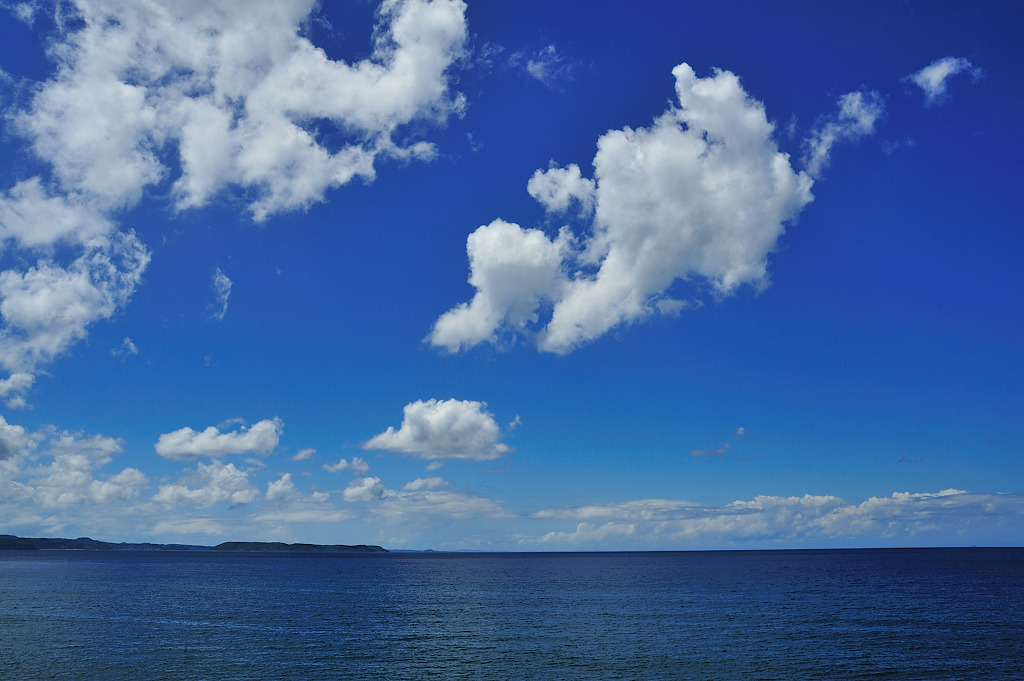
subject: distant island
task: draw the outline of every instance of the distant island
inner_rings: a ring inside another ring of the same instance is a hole
[[[91,550],[114,551],[209,551],[232,552],[293,552],[316,553],[386,553],[387,549],[374,545],[325,545],[301,543],[263,542],[226,542],[213,546],[178,544],[136,543],[117,543],[100,541],[85,537],[73,539],[59,538],[33,538],[8,535],[0,535],[0,550]]]
[[[384,553],[389,551],[379,546],[373,545],[326,545],[299,543],[264,542],[224,542],[209,549],[215,551],[277,552],[316,552],[335,553],[341,552],[358,553]]]

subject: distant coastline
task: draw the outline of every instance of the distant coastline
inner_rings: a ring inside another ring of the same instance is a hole
[[[109,551],[211,551],[234,552],[293,552],[316,553],[387,553],[387,549],[374,545],[326,545],[299,543],[269,542],[226,542],[213,546],[180,544],[138,543],[123,542],[119,543],[99,541],[86,537],[73,539],[20,537],[12,535],[0,535],[0,550],[86,550]]]

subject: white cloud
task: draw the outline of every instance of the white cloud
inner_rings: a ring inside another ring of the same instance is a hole
[[[307,0],[167,4],[153,0],[113,4],[84,0],[77,3],[81,24],[66,33],[53,52],[59,61],[57,74],[41,88],[18,122],[39,157],[50,162],[63,187],[97,198],[107,205],[130,205],[138,200],[144,188],[171,175],[157,152],[175,143],[180,156],[180,175],[172,179],[180,208],[202,205],[225,186],[234,185],[256,192],[252,210],[257,219],[322,200],[323,191],[359,176],[372,180],[377,157],[429,157],[429,148],[418,144],[400,148],[391,138],[400,127],[421,117],[441,121],[461,109],[462,99],[450,93],[446,71],[461,54],[467,31],[462,0],[390,0],[381,5],[374,52],[356,65],[332,60],[300,34],[313,4]],[[347,136],[346,141],[331,148],[317,138],[326,123]]]
[[[348,502],[369,502],[367,512],[372,516],[380,518],[392,523],[399,523],[406,527],[420,523],[427,517],[442,518],[446,520],[461,520],[475,518],[508,518],[512,516],[504,510],[501,502],[486,498],[441,489],[451,484],[439,478],[418,479],[406,484],[401,491],[388,489],[378,477],[367,477],[352,481],[343,492],[343,499]]]
[[[212,277],[212,288],[216,298],[215,302],[211,307],[210,318],[219,321],[223,320],[228,308],[228,301],[232,288],[233,282],[220,268],[216,268]]]
[[[397,431],[393,426],[372,438],[363,445],[364,449],[375,449],[399,452],[427,459],[457,458],[481,461],[496,459],[511,450],[508,446],[500,442],[501,432],[491,413],[485,411],[486,403],[473,401],[449,399],[442,401],[431,399],[426,401],[416,401],[405,406],[403,422]]]
[[[280,479],[268,483],[266,495],[267,501],[274,502],[282,502],[289,501],[298,497],[299,493],[292,480],[290,473],[286,473]]]
[[[93,203],[78,194],[51,195],[37,177],[19,183],[0,196],[0,252],[14,253],[17,257],[8,260],[13,266],[0,272],[0,366],[15,376],[32,378],[39,366],[50,362],[86,335],[86,328],[95,321],[108,318],[125,306],[139,284],[150,257],[148,250],[131,231],[117,232],[115,227]],[[16,389],[8,383],[3,391],[13,391],[16,402],[33,381],[20,379]]]
[[[556,46],[551,44],[535,53],[532,57],[526,58],[525,69],[530,76],[549,87],[554,87],[560,83],[571,80],[574,63],[558,52]],[[513,66],[517,65],[525,56],[518,53],[510,60]]]
[[[628,537],[635,533],[636,525],[629,523],[621,523],[609,522],[596,527],[589,523],[579,523],[573,532],[550,532],[536,540],[542,543],[558,543],[575,544],[600,542],[619,537]]]
[[[836,115],[823,121],[807,141],[807,152],[804,160],[808,174],[816,179],[828,164],[832,147],[839,141],[854,140],[873,133],[875,123],[884,116],[885,108],[880,94],[874,91],[866,92],[857,92],[846,93],[838,99],[839,110]]]
[[[587,215],[593,210],[596,193],[594,180],[582,177],[578,164],[571,164],[565,168],[559,168],[553,161],[547,170],[537,170],[527,184],[528,193],[537,201],[543,205],[547,211],[555,213],[565,213],[573,202],[577,203],[581,215]]]
[[[265,512],[253,514],[250,518],[257,523],[270,524],[275,526],[288,525],[307,525],[313,523],[335,523],[354,518],[353,513],[327,505],[321,505],[313,507],[288,508],[279,511]]]
[[[403,486],[403,490],[412,492],[426,490],[451,487],[451,483],[439,477],[432,477],[428,478],[419,478],[407,483]]]
[[[613,504],[595,504],[570,508],[546,509],[533,514],[533,518],[570,520],[578,523],[573,531],[553,531],[531,540],[548,543],[572,543],[599,542],[614,535],[628,536],[638,545],[680,546],[714,546],[756,542],[791,545],[807,541],[848,540],[861,538],[902,540],[910,543],[917,537],[957,535],[997,523],[1017,524],[1024,516],[1024,495],[980,494],[950,489],[935,493],[895,493],[888,497],[873,497],[859,504],[851,504],[837,497],[809,495],[798,497],[761,496],[716,507],[675,500],[652,499]]]
[[[37,366],[51,361],[64,352],[75,342],[85,337],[87,326],[98,320],[108,318],[125,305],[139,283],[149,259],[148,251],[132,232],[122,232],[107,238],[92,239],[69,264],[45,257],[23,270],[10,269],[0,272],[0,366],[14,374],[33,374]]]
[[[633,522],[669,519],[701,507],[689,501],[660,499],[645,499],[612,504],[594,504],[568,508],[540,510],[532,515],[536,518],[558,518],[585,521],[614,518],[618,522]]]
[[[729,443],[725,443],[720,447],[714,450],[697,449],[693,449],[689,452],[689,456],[694,457],[706,456],[715,457],[722,457],[727,453],[731,445]]]
[[[38,0],[32,0],[30,1],[14,3],[10,8],[18,20],[31,26],[34,21],[36,13],[40,11]]]
[[[152,534],[159,535],[164,534],[190,536],[198,535],[219,536],[225,535],[228,531],[226,527],[212,518],[202,517],[184,517],[161,520],[152,527]]]
[[[99,469],[109,463],[122,452],[122,443],[116,439],[99,435],[85,436],[49,429],[30,435],[20,426],[11,426],[4,422],[0,428],[0,442],[9,454],[8,458],[16,462],[45,441],[47,446],[37,457],[51,457],[49,465],[21,470],[14,469],[7,471],[11,478],[28,475],[24,483],[17,483],[18,495],[22,502],[43,509],[59,511],[85,505],[108,505],[114,502],[132,502],[148,484],[148,479],[140,470],[130,467],[101,479],[94,477]]]
[[[8,378],[0,380],[0,396],[5,396],[9,394],[22,392],[30,388],[34,381],[34,375],[24,372],[16,372],[11,374]]]
[[[762,104],[748,96],[733,73],[719,70],[708,78],[698,78],[687,64],[674,68],[679,104],[655,119],[649,128],[611,130],[599,139],[593,180],[584,180],[573,165],[536,172],[527,188],[549,211],[565,211],[574,199],[584,209],[594,203],[592,223],[578,242],[565,227],[553,241],[543,233],[499,220],[479,228],[467,239],[474,298],[440,316],[427,340],[452,352],[486,342],[497,342],[503,334],[529,333],[541,310],[550,310],[550,319],[535,331],[539,349],[563,354],[623,323],[635,322],[653,314],[674,314],[691,303],[673,298],[669,290],[677,280],[708,286],[716,297],[728,296],[744,284],[760,289],[768,283],[767,262],[786,226],[811,199],[812,176],[792,169],[788,156],[779,151]],[[843,125],[866,125],[870,102],[860,99],[860,109],[852,97],[844,103]]]
[[[476,230],[466,239],[471,273],[468,282],[477,289],[471,302],[461,304],[439,317],[427,340],[452,352],[471,347],[485,341],[497,342],[499,331],[506,329],[515,332],[526,330],[527,325],[537,321],[539,308],[543,302],[552,298],[565,282],[561,263],[571,250],[572,240],[568,230],[563,230],[553,242],[540,230],[523,228],[499,219]]]
[[[111,355],[116,358],[121,358],[123,361],[127,356],[137,355],[139,352],[138,348],[130,337],[125,337],[121,345],[118,347],[111,350]]]
[[[316,448],[305,448],[300,450],[296,454],[291,457],[291,460],[296,461],[305,461],[311,459],[316,453]]]
[[[79,196],[55,197],[48,194],[38,176],[15,184],[9,191],[0,195],[0,247],[4,250],[13,247],[50,253],[55,245],[61,243],[77,246],[89,244],[110,234],[114,229],[114,225],[98,211]]]
[[[937,59],[927,66],[916,72],[904,78],[915,84],[923,90],[925,97],[925,106],[930,106],[941,103],[948,99],[948,82],[953,76],[966,71],[971,75],[973,81],[976,82],[984,77],[984,70],[979,67],[974,67],[968,59],[949,56]]]
[[[362,502],[378,500],[384,495],[385,488],[380,478],[376,477],[366,477],[353,480],[346,488],[342,494],[344,501],[349,502]]]
[[[71,22],[62,3],[53,10],[57,32],[48,52],[56,64],[53,76],[36,87],[26,107],[10,112],[14,130],[25,138],[38,158],[49,166],[49,181],[33,176],[0,193],[0,252],[20,251],[7,262],[24,264],[0,273],[0,368],[30,376],[85,337],[88,325],[111,316],[131,298],[149,261],[149,252],[131,231],[119,230],[109,216],[139,202],[147,188],[168,183],[179,210],[203,206],[221,192],[234,189],[251,201],[250,210],[256,220],[321,201],[326,191],[357,178],[373,180],[377,160],[431,159],[435,151],[429,143],[408,138],[418,120],[441,124],[464,109],[464,97],[451,91],[448,70],[462,56],[466,32],[463,0],[386,0],[380,7],[372,55],[356,64],[334,61],[302,35],[314,3],[309,0],[254,0],[247,2],[168,3],[158,0],[115,2],[76,0]],[[12,406],[24,406],[25,383],[16,391],[10,382],[0,380]],[[17,15],[30,23],[40,6],[33,2],[13,6]],[[226,278],[216,282],[219,319],[226,309]]]
[[[209,464],[198,463],[195,471],[189,472],[176,483],[161,485],[153,501],[169,505],[191,504],[201,507],[206,507],[225,502],[233,504],[248,504],[259,498],[260,492],[250,484],[247,471],[238,469],[232,463],[226,464],[218,461],[214,461]]]
[[[342,472],[346,470],[350,470],[356,473],[364,475],[369,471],[369,465],[362,457],[353,457],[351,461],[341,458],[336,464],[324,464],[323,469],[329,472],[336,473]]]
[[[484,497],[475,496],[457,492],[436,490],[394,491],[388,490],[383,494],[382,501],[372,509],[375,514],[392,522],[401,523],[413,523],[425,516],[433,516],[448,519],[497,518],[509,518],[513,516],[505,510],[500,502]]]
[[[24,427],[19,425],[9,424],[4,417],[0,414],[0,461],[12,459],[26,454],[32,443]]]
[[[247,428],[243,426],[236,431],[222,432],[216,427],[211,426],[202,431],[196,431],[189,427],[185,427],[173,432],[160,435],[154,448],[161,457],[177,460],[189,460],[201,457],[220,457],[231,454],[257,453],[266,454],[272,451],[278,444],[284,423],[278,418],[261,420]]]
[[[329,498],[330,494],[315,491],[308,495],[304,495],[296,488],[290,473],[285,473],[278,480],[268,483],[267,490],[265,497],[267,501],[281,505],[288,504],[288,508],[293,511],[308,510],[299,507],[311,503],[315,505],[325,503]]]

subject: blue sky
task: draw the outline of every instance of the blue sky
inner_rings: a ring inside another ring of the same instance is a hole
[[[0,2],[0,235],[0,533],[210,544],[233,539],[377,544],[392,548],[504,550],[674,549],[1015,544],[1024,542],[1024,340],[1021,130],[1024,11],[1015,3],[719,3],[715,5],[394,0],[344,3],[306,0],[202,3]]]

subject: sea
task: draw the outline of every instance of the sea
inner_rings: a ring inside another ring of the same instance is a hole
[[[851,679],[1024,679],[1024,548],[930,549],[597,553],[428,553],[338,554],[184,552],[0,551],[0,680],[222,680],[453,679],[509,681],[520,679],[752,680]]]

